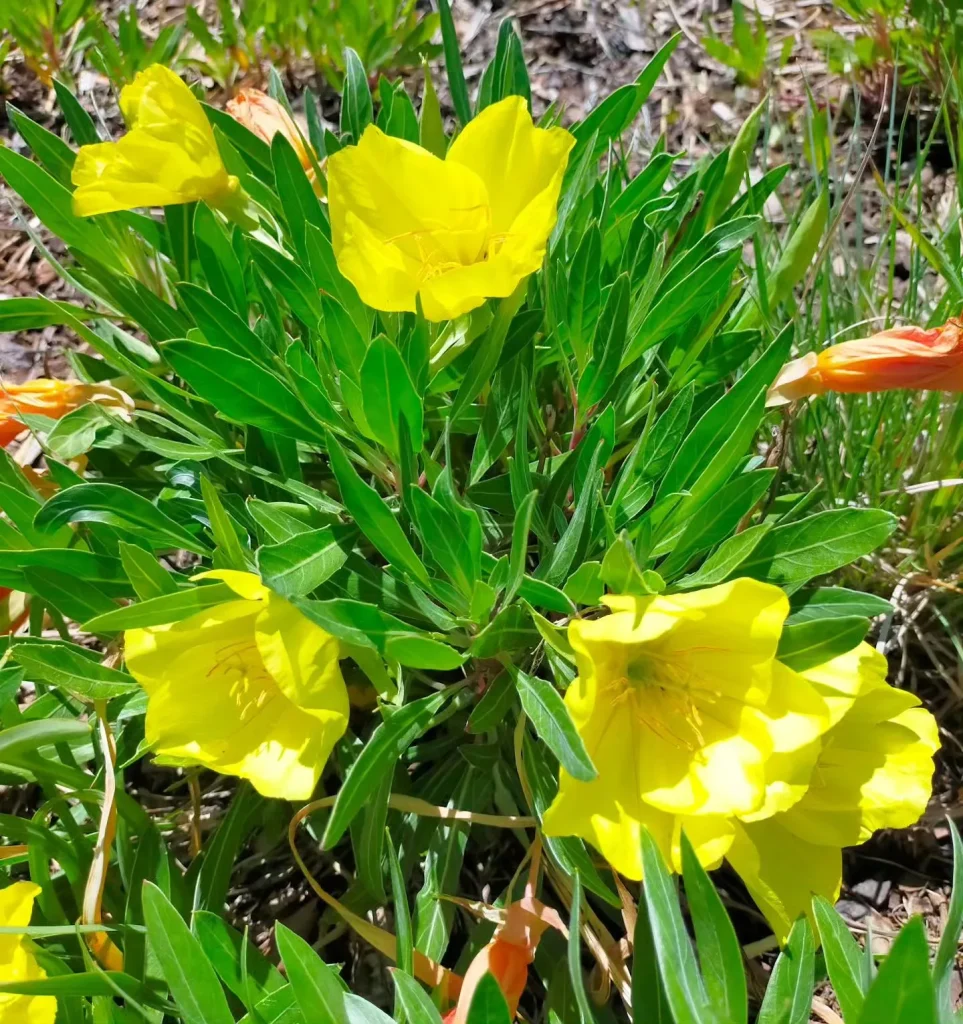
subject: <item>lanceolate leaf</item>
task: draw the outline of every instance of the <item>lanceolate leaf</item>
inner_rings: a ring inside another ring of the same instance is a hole
[[[374,791],[384,773],[391,770],[396,760],[407,747],[427,729],[433,717],[451,696],[450,690],[422,698],[394,711],[375,731],[349,770],[342,786],[324,834],[323,845],[330,849],[340,838],[357,813]]]
[[[390,561],[419,581],[427,584],[428,576],[424,566],[417,556],[394,515],[376,491],[361,480],[339,444],[329,435],[327,445],[331,465],[338,482],[343,502],[368,540]]]
[[[598,773],[590,758],[561,697],[550,683],[517,669],[513,670],[522,705],[540,738],[558,758],[561,764],[574,778],[587,782],[596,778]]]

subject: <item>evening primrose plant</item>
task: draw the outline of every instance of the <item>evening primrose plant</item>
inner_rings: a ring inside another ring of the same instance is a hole
[[[743,1024],[749,1018],[742,953],[707,871],[726,863],[741,876],[767,926],[746,938],[785,945],[762,1020],[796,1022],[801,1001],[782,998],[812,961],[812,927],[850,963],[853,942],[829,905],[841,887],[842,848],[919,819],[926,805],[938,742],[931,715],[886,681],[886,663],[863,639],[888,602],[829,584],[830,573],[869,556],[895,529],[893,515],[856,504],[810,514],[807,499],[780,494],[765,402],[792,351],[791,290],[808,272],[830,209],[818,195],[771,273],[743,262],[783,168],[744,189],[761,109],[730,149],[681,173],[663,140],[641,152],[629,133],[678,40],[574,126],[552,111],[535,120],[520,39],[507,21],[475,97],[469,97],[447,4],[440,7],[455,125],[448,131],[427,70],[417,105],[402,85],[381,81],[374,101],[360,57],[348,49],[340,130],[310,120],[306,131],[258,98],[220,109],[202,102],[167,68],[145,68],[119,95],[129,131],[105,141],[74,96],[59,90],[73,145],[17,116],[35,159],[0,149],[0,173],[68,251],[52,263],[81,297],[73,303],[21,297],[0,305],[3,330],[60,325],[85,344],[68,356],[82,401],[50,411],[11,400],[2,409],[0,585],[29,603],[28,621],[2,639],[0,777],[10,785],[34,784],[30,818],[0,814],[4,880],[38,888],[29,934],[46,977],[0,979],[0,996],[56,997],[65,1021],[304,1022],[385,1020],[384,1011],[345,989],[336,968],[363,941],[394,966],[394,1020],[505,1021],[544,1005],[565,1023],[607,1017]],[[255,849],[320,913],[319,932],[300,937],[271,915],[257,948],[225,906],[235,873]],[[683,875],[705,976],[698,975],[669,872]],[[945,956],[922,984],[948,1022]],[[873,1006],[872,971],[853,970],[851,1005]],[[169,788],[171,813],[150,813],[136,795]],[[963,908],[948,925],[954,950]]]

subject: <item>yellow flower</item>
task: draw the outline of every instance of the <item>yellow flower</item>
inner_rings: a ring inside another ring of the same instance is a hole
[[[426,318],[436,321],[457,317],[482,304],[488,297],[509,297],[522,279],[539,268],[557,216],[557,201],[573,138],[564,128],[535,128],[523,99],[515,95],[490,106],[469,123],[441,159],[421,147],[386,135],[375,126],[367,127],[358,144],[330,156],[328,163],[328,190],[333,246],[341,272],[353,283],[366,304],[383,311],[414,311],[419,294]]]
[[[38,963],[29,940],[25,935],[7,934],[0,936],[0,985],[44,980],[47,976]],[[0,1024],[53,1024],[57,1013],[57,999],[52,996],[30,996],[0,992]],[[41,889],[31,882],[17,882],[0,891],[0,926],[22,928],[29,925],[34,902]]]
[[[789,602],[780,588],[746,578],[701,591],[670,596],[605,598],[613,613],[597,620],[575,620],[567,632],[576,656],[578,674],[564,700],[599,774],[592,782],[580,782],[561,771],[559,794],[543,818],[547,835],[577,835],[591,842],[617,870],[632,878],[641,878],[640,839],[643,825],[653,833],[668,861],[678,866],[679,832],[683,827],[705,863],[718,863],[734,838],[733,817],[754,815],[786,803],[795,780],[788,780],[783,793],[771,787],[766,767],[771,759],[786,757],[812,744],[829,726],[829,708],[810,683],[774,660]]]
[[[158,64],[138,73],[134,81],[122,90],[119,104],[130,129],[119,141],[82,146],[71,174],[74,185],[73,210],[80,217],[139,207],[157,207],[203,200],[216,207],[232,209],[241,205],[243,196],[238,179],[227,172],[219,153],[214,135],[202,107],[185,83],[168,68]]]
[[[297,800],[309,799],[333,746],[346,729],[349,711],[348,697],[338,663],[338,641],[261,583],[255,574],[220,569],[196,577],[223,580],[239,597],[172,624],[126,631],[125,639],[127,668],[148,693],[146,739],[159,754],[173,763],[193,764],[248,779],[264,796]]]
[[[864,842],[879,828],[905,828],[920,819],[929,799],[934,755],[940,745],[935,721],[914,695],[885,684],[886,660],[869,645],[864,645],[806,674],[830,704],[844,702],[849,706],[820,743],[809,785],[801,799],[787,810],[763,821],[735,824],[735,837],[727,856],[781,940],[786,938],[794,920],[809,909],[813,893],[835,901],[841,885],[842,848]]]

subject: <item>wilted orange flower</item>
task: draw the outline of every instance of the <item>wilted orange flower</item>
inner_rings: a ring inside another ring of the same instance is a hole
[[[0,635],[14,634],[23,624],[29,615],[29,599],[26,594],[4,587],[0,587]]]
[[[309,178],[316,187],[314,168],[317,159],[311,148],[306,142],[297,125],[284,106],[259,89],[241,89],[236,97],[227,102],[226,110],[236,120],[269,145],[277,133],[281,133],[292,146]]]
[[[478,985],[485,974],[490,973],[498,983],[507,1002],[511,1019],[515,1018],[519,1002],[527,984],[529,966],[534,960],[537,946],[544,932],[551,926],[567,935],[566,928],[557,912],[543,904],[531,894],[530,885],[524,897],[508,907],[490,942],[474,957],[465,974],[457,1005],[444,1017],[444,1024],[466,1024],[471,1003]]]
[[[865,393],[898,389],[963,391],[963,322],[953,318],[944,325],[930,329],[912,326],[887,330],[866,338],[843,342],[816,353],[809,353],[786,364],[768,392],[767,406],[780,406],[806,396],[819,395],[829,391],[844,393]]]
[[[133,399],[122,391],[110,385],[101,383],[91,384],[76,381],[41,378],[22,384],[0,382],[0,447],[6,447],[27,427],[17,417],[20,413],[42,415],[52,419],[59,419],[87,402],[91,402],[115,409],[125,418],[129,418],[130,412],[134,407]]]

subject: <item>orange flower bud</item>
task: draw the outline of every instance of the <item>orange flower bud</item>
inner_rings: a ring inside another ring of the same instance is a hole
[[[254,89],[241,89],[236,97],[226,103],[226,110],[236,120],[269,145],[277,133],[281,133],[292,146],[309,178],[315,184],[313,152],[287,110],[278,102],[260,90]]]
[[[768,392],[767,406],[783,405],[800,398],[830,391],[841,393],[865,393],[898,389],[963,391],[963,321],[952,319],[940,327],[929,329],[912,326],[883,331],[867,338],[848,341],[832,346],[819,353],[809,353],[786,364]]]
[[[516,1014],[518,1005],[527,983],[529,965],[533,962],[537,946],[544,932],[553,926],[565,935],[566,929],[557,912],[547,907],[534,897],[528,895],[509,906],[491,941],[473,959],[466,972],[457,1005],[445,1018],[445,1024],[466,1024],[470,1007],[478,984],[487,973],[491,973],[500,986],[513,1020]]]
[[[16,417],[21,414],[37,414],[53,419],[59,419],[87,402],[91,402],[115,409],[127,420],[134,405],[133,400],[123,392],[109,384],[91,384],[75,381],[41,378],[22,384],[0,383],[0,447],[7,447],[27,426]]]

